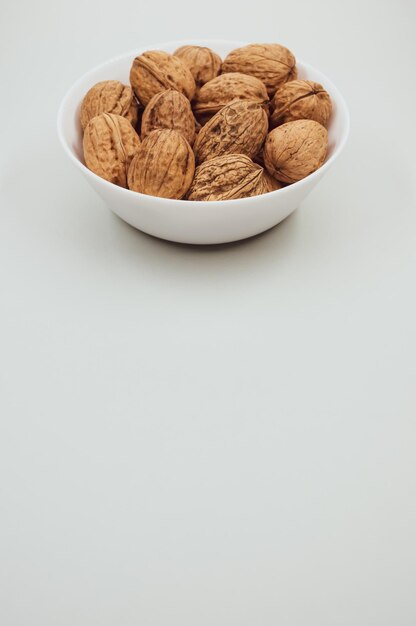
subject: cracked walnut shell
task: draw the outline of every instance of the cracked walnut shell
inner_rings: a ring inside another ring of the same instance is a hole
[[[189,100],[184,95],[177,91],[173,90],[168,90],[157,94],[151,99],[143,114],[141,126],[141,135],[142,140],[154,130],[164,128],[178,130],[192,146],[195,139],[195,120]]]
[[[197,164],[225,154],[244,154],[252,158],[258,153],[266,138],[268,130],[268,117],[263,107],[254,102],[236,100],[225,106],[203,126],[198,134],[194,148],[195,156]]]
[[[130,80],[134,93],[141,103],[146,106],[154,95],[162,91],[169,89],[173,89],[183,93],[190,101],[193,97],[195,92],[195,82],[190,70],[184,62],[178,57],[163,51],[152,50],[145,52],[134,59],[130,72]]]
[[[91,119],[96,116],[102,113],[112,113],[126,118],[134,126],[136,125],[138,116],[138,104],[135,98],[131,87],[127,86],[116,80],[106,80],[96,84],[88,91],[81,104],[80,119],[83,131]]]
[[[280,44],[252,44],[235,49],[228,54],[222,65],[222,73],[235,72],[239,72],[253,76],[257,78],[263,82],[267,89],[269,96],[272,96],[280,85],[297,78],[296,60],[292,52]]]
[[[195,169],[195,163],[193,151],[186,139],[177,130],[165,129],[152,131],[144,140],[138,152],[131,163],[128,175],[128,185],[130,189],[144,194],[173,199],[181,199],[187,192],[191,184]]]
[[[207,47],[192,45],[186,45],[179,48],[174,52],[174,56],[179,57],[189,68],[194,78],[197,88],[199,88],[206,83],[220,74],[221,69],[222,59],[214,51]]]
[[[235,199],[254,196],[269,192],[269,187],[263,175],[264,169],[253,163],[251,159],[245,155],[237,154],[219,156],[196,167],[194,179],[187,196],[187,200],[208,201],[215,201]]]
[[[291,121],[302,119],[311,119],[327,127],[332,111],[332,106],[330,96],[321,84],[308,80],[295,80],[282,85],[276,92],[271,103],[273,110],[271,117],[271,121],[272,127]]]
[[[312,120],[299,120],[284,124],[271,131],[266,140],[263,152],[265,164],[268,171],[273,177],[282,182],[291,183],[301,180],[319,168],[323,163],[327,154],[328,136],[327,130],[320,124]]]
[[[221,75],[213,79],[202,86],[198,93],[194,103],[194,112],[197,119],[203,124],[214,115],[222,108],[234,100],[248,100],[263,105],[269,102],[267,91],[262,82],[254,77],[235,72]]]
[[[121,116],[107,113],[103,113],[91,119],[85,129],[83,140],[83,147],[85,163],[89,169],[99,176],[122,187],[127,187],[127,173],[131,160],[140,147],[140,139],[128,120]]]

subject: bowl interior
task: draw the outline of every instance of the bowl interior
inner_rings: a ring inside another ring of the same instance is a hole
[[[241,42],[209,40],[205,41],[174,41],[140,48],[113,59],[93,69],[80,78],[70,89],[62,103],[58,118],[58,132],[65,149],[78,166],[84,167],[82,151],[82,133],[79,120],[80,106],[85,94],[96,82],[109,79],[116,79],[129,85],[129,73],[132,61],[135,56],[149,49],[162,49],[168,52],[172,52],[181,45],[189,44],[206,45],[210,47],[223,57],[234,48],[245,44]],[[307,64],[297,60],[299,78],[309,79],[321,83],[331,96],[333,104],[333,112],[328,130],[329,134],[329,145],[327,158],[323,168],[339,153],[347,138],[349,125],[348,110],[341,95],[329,79],[319,71]]]

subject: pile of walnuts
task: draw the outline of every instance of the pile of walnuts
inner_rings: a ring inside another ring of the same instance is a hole
[[[319,168],[325,160],[328,142],[327,128],[332,108],[330,97],[320,84],[307,80],[297,80],[296,58],[288,49],[278,44],[252,44],[231,51],[224,61],[208,47],[183,46],[171,54],[161,51],[148,51],[135,58],[130,71],[130,87],[113,80],[99,82],[88,91],[81,105],[80,121],[84,132],[83,145],[85,162],[88,168],[101,177],[115,184],[144,194],[173,199],[204,200],[227,200],[264,194],[300,180]]]

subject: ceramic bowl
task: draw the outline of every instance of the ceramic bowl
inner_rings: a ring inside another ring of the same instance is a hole
[[[122,188],[110,183],[94,174],[85,166],[82,153],[82,133],[79,121],[80,105],[85,94],[96,82],[108,79],[117,79],[128,85],[130,67],[134,57],[148,49],[161,49],[172,53],[180,45],[191,44],[209,46],[223,57],[231,50],[245,44],[237,41],[197,40],[193,41],[176,41],[146,46],[110,60],[89,71],[73,84],[62,101],[58,115],[58,133],[62,146],[71,160],[112,211],[125,221],[143,232],[171,241],[195,244],[214,244],[234,241],[253,236],[269,229],[279,223],[295,210],[322,178],[342,151],[349,133],[349,113],[343,97],[331,81],[322,73],[306,63],[297,61],[299,78],[309,79],[321,83],[330,94],[333,104],[333,112],[329,127],[329,148],[326,160],[322,167],[301,181],[274,192],[249,198],[223,201],[205,202],[166,199],[145,195]]]

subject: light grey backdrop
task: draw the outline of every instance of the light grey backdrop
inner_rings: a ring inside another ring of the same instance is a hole
[[[0,623],[5,626],[115,626],[414,626],[416,618],[415,344],[415,156],[414,3],[410,1],[225,2],[65,2],[39,1],[2,4],[0,32],[1,62],[0,389]],[[248,242],[210,250],[166,244],[141,234],[111,215],[67,160],[56,140],[55,119],[61,96],[79,75],[103,60],[149,42],[200,37],[283,42],[334,80],[351,107],[352,135],[346,152],[303,206],[278,228]]]

